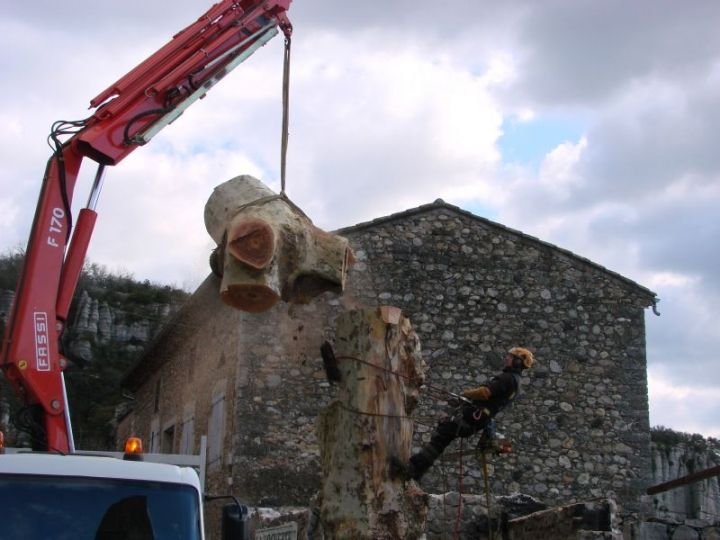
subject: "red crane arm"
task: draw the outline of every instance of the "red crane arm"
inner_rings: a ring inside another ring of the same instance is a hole
[[[67,453],[74,450],[62,374],[66,361],[61,354],[59,342],[91,237],[95,220],[94,201],[100,188],[104,166],[116,164],[178,116],[242,61],[281,30],[289,43],[292,28],[286,13],[292,0],[223,0],[214,5],[195,22],[174,36],[172,40],[93,99],[90,106],[97,109],[89,119],[71,123],[55,123],[51,136],[57,149],[48,162],[13,305],[3,339],[0,363],[6,377],[23,401],[40,411],[46,440],[34,443],[34,447]],[[72,197],[80,166],[85,156],[100,164],[89,207],[81,210],[70,242]],[[59,136],[72,134],[66,142],[60,143]]]

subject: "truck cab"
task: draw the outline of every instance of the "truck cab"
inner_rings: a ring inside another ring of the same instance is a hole
[[[9,540],[44,539],[79,539],[102,540],[130,539],[145,540],[204,540],[204,529],[200,480],[194,469],[172,465],[122,460],[103,456],[81,455],[63,455],[29,452],[0,455],[0,505],[2,537]]]

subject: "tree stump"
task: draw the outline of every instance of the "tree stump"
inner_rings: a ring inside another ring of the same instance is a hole
[[[224,302],[239,309],[251,312],[260,312],[268,310],[280,299],[290,303],[306,303],[324,291],[343,292],[348,267],[355,261],[347,239],[321,230],[313,225],[311,220],[285,197],[276,194],[258,180],[246,174],[232,179],[216,187],[205,206],[205,222],[207,231],[218,245],[210,266],[222,278],[220,292]]]
[[[411,452],[413,421],[407,417],[416,404],[419,388],[423,382],[426,366],[420,354],[419,340],[408,319],[403,316],[397,307],[350,311],[339,316],[336,325],[335,355],[340,373],[338,399],[319,415],[318,431],[323,477],[320,498],[320,516],[326,539],[415,539],[423,535],[428,506],[428,496],[413,483],[390,478],[389,463],[391,455],[407,461]]]

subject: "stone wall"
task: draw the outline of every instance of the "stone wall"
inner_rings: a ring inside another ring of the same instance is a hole
[[[119,441],[130,434],[161,441],[155,449],[179,453],[198,453],[200,436],[208,435],[208,465],[206,491],[212,494],[232,493],[248,504],[267,506],[307,504],[319,489],[320,467],[314,424],[319,410],[330,403],[329,385],[326,381],[319,354],[320,345],[325,338],[322,326],[308,323],[322,314],[329,304],[322,302],[290,309],[284,305],[263,314],[250,315],[228,307],[219,298],[219,280],[210,275],[147,351],[142,360],[126,380],[126,385],[135,392],[135,409],[125,418],[118,431]],[[220,433],[215,440],[220,446],[220,459],[213,460],[213,404],[224,402]],[[218,536],[214,526],[220,523],[220,504],[206,505],[206,523],[212,539]],[[172,435],[169,447],[163,448],[162,442],[170,431]],[[187,430],[192,444],[183,447]]]
[[[307,306],[277,306],[265,314],[249,315],[226,308],[217,300],[217,281],[212,277],[200,288],[178,318],[181,327],[161,337],[129,380],[137,391],[135,412],[127,422],[144,437],[155,428],[177,423],[192,402],[195,408],[195,441],[207,429],[212,390],[222,379],[226,397],[234,410],[224,420],[226,456],[220,469],[210,472],[211,486],[228,487],[252,505],[306,504],[318,487],[319,466],[314,424],[318,412],[333,397],[334,389],[326,382],[318,349],[325,339],[333,340],[334,317],[341,311],[361,306],[396,305],[409,317],[419,335],[431,385],[453,392],[482,383],[499,370],[501,355],[512,345],[523,345],[535,351],[539,366],[524,377],[524,393],[512,407],[501,414],[500,429],[514,440],[515,453],[490,463],[492,493],[500,495],[516,491],[536,496],[552,505],[613,495],[631,510],[649,481],[650,463],[644,328],[644,311],[654,294],[632,282],[568,252],[440,203],[341,231],[350,240],[358,260],[348,276],[348,291],[340,298],[327,294]],[[422,487],[431,492],[444,492],[456,485],[460,464],[457,445],[448,449],[448,458],[423,479]],[[428,438],[431,427],[443,413],[445,402],[424,394],[417,415],[416,446]],[[466,444],[463,468],[463,492],[482,491],[481,469]],[[153,409],[158,377],[163,391],[157,410]],[[176,452],[181,440],[178,428],[174,441]]]

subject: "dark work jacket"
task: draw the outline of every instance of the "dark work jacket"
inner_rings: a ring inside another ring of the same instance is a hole
[[[514,399],[520,393],[520,381],[522,370],[510,367],[505,367],[500,375],[492,378],[489,383],[485,385],[490,389],[491,395],[490,400],[473,400],[478,406],[486,408],[490,411],[490,416],[494,416]]]

